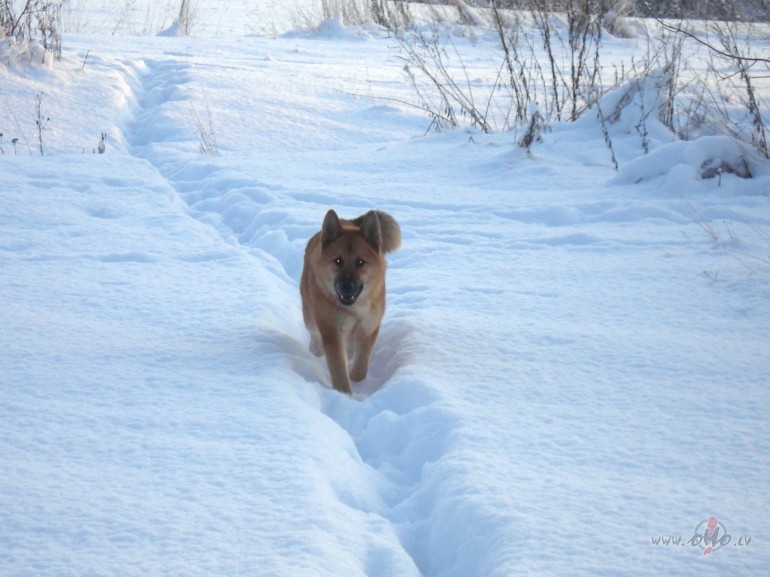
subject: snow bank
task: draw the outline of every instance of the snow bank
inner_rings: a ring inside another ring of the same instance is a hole
[[[723,136],[701,137],[694,141],[678,141],[661,146],[647,155],[641,156],[624,165],[613,182],[619,184],[638,183],[664,175],[675,173],[686,178],[714,178],[723,174],[734,174],[743,178],[750,178],[752,174],[749,160],[753,155],[745,149],[745,146],[728,137]]]
[[[50,67],[53,60],[52,56],[39,41],[34,40],[29,42],[25,41],[20,42],[13,36],[9,37],[0,38],[0,63],[6,67],[12,69],[19,70],[29,67],[43,66],[44,67]]]

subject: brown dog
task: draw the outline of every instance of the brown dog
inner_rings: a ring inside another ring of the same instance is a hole
[[[366,377],[370,356],[379,331],[385,308],[385,282],[386,262],[383,255],[399,248],[401,241],[400,227],[390,215],[379,211],[370,211],[354,220],[340,220],[334,210],[328,210],[321,230],[310,239],[306,248],[300,286],[304,320],[311,336],[310,351],[318,357],[325,353],[334,389],[351,395],[351,381],[361,381]],[[348,355],[354,360],[348,373]]]

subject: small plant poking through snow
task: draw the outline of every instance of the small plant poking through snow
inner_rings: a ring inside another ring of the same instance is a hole
[[[536,102],[531,102],[528,111],[530,119],[525,133],[520,142],[520,146],[530,151],[532,144],[537,141],[538,142],[542,140],[542,132],[544,128],[544,118],[540,113],[539,108]]]
[[[45,149],[43,133],[50,119],[43,111],[42,99],[43,101],[43,93],[41,92],[36,95],[35,102],[35,122],[40,154],[42,157],[45,153]]]
[[[0,155],[5,155],[6,151],[4,147],[4,135],[1,131],[0,134]],[[13,138],[12,137],[11,142],[13,149],[13,154],[16,155],[16,145],[18,141],[18,138]]]
[[[205,117],[202,119],[195,108],[191,107],[190,111],[195,127],[195,132],[199,141],[199,149],[200,153],[205,155],[209,154],[218,155],[220,152],[213,123],[211,111],[207,101],[205,107]]]

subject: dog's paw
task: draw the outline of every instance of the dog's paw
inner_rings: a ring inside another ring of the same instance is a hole
[[[362,381],[367,377],[368,367],[362,368],[354,367],[350,372],[350,378],[352,382],[358,382]]]

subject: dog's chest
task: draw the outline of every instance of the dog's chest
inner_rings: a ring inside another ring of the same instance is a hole
[[[340,333],[350,336],[358,334],[370,334],[378,328],[382,319],[382,309],[367,299],[362,299],[354,305],[345,309],[343,314],[338,315],[337,327]]]

